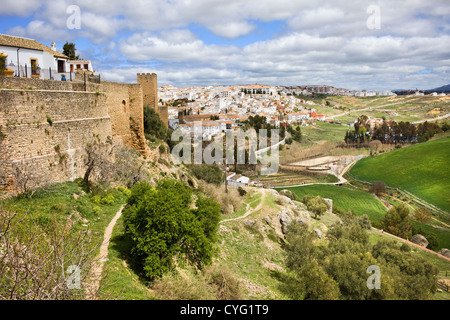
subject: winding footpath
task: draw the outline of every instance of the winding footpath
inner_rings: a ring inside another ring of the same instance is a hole
[[[98,255],[95,259],[94,264],[90,273],[90,281],[87,287],[87,300],[96,300],[98,292],[100,286],[100,282],[102,278],[102,274],[104,263],[107,259],[108,253],[108,248],[110,241],[113,229],[121,215],[123,210],[125,206],[122,206],[113,218],[105,230],[104,234],[104,238],[102,243],[100,247],[100,251]]]
[[[248,216],[254,212],[258,211],[258,210],[262,209],[266,196],[267,192],[268,191],[264,189],[260,189],[262,194],[260,202],[254,209],[251,209],[250,205],[248,203],[247,205],[247,209],[245,214],[241,216],[234,218],[227,219],[220,221],[220,223],[237,220],[243,219]]]

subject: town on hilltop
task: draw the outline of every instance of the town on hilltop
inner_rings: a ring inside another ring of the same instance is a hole
[[[390,91],[351,91],[344,89],[337,89],[331,86],[273,86],[254,84],[252,85],[213,86],[179,88],[169,85],[162,85],[158,90],[159,103],[169,106],[169,128],[174,129],[180,127],[183,131],[190,132],[194,122],[201,121],[203,128],[203,138],[208,139],[228,129],[238,127],[241,122],[246,121],[249,117],[258,115],[266,118],[266,122],[277,127],[291,123],[301,123],[306,127],[309,121],[327,121],[326,116],[317,112],[316,106],[325,107],[323,103],[318,104],[308,99],[308,95],[316,93],[359,97],[372,96],[395,96],[396,94]],[[299,98],[295,95],[301,95],[306,98]],[[337,110],[339,105],[331,106]]]

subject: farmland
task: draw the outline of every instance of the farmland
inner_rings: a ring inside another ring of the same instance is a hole
[[[350,170],[350,174],[358,179],[371,182],[376,181],[382,181],[389,186],[401,188],[412,193],[418,197],[448,212],[450,211],[450,200],[447,193],[443,190],[449,190],[450,186],[449,160],[450,158],[450,138],[444,138],[406,147],[389,153],[363,159]]]

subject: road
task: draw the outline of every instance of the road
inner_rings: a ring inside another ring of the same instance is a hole
[[[435,121],[444,119],[450,117],[450,113],[448,114],[434,118],[430,119],[415,121],[411,123],[413,124],[417,124],[427,122]]]
[[[370,110],[374,109],[378,109],[384,107],[399,104],[405,103],[403,102],[397,102],[395,103],[387,104],[373,107],[369,107],[365,108],[352,110],[342,113],[335,115],[330,116],[325,118],[325,120],[330,120],[352,113],[357,112]]]

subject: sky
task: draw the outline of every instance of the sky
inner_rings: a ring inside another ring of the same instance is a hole
[[[136,73],[157,73],[159,86],[169,84],[180,87],[251,84],[282,85],[327,85],[355,90],[429,89],[450,84],[450,0],[361,0],[357,1],[337,0],[96,0],[0,0],[0,33],[31,38],[49,46],[54,41],[60,51],[66,41],[75,43],[80,58],[91,60],[94,68],[105,80],[132,83],[136,83]]]

